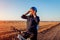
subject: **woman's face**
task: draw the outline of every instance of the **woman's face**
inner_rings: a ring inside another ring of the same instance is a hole
[[[30,9],[30,15],[35,15],[35,11],[32,9]]]

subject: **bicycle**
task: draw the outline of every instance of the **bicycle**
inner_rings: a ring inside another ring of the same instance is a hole
[[[29,39],[34,36],[33,35],[32,33],[22,32],[22,31],[15,28],[16,27],[11,26],[12,30],[16,32],[17,32],[17,37],[15,37],[19,39],[17,40],[31,40]],[[26,39],[23,37],[24,33],[29,35],[30,36]]]

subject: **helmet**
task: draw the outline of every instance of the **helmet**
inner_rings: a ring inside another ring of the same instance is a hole
[[[37,8],[36,7],[32,7],[30,8],[37,12]]]

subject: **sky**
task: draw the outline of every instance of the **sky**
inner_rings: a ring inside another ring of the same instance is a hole
[[[40,18],[41,21],[60,21],[60,0],[0,0],[0,20],[25,20],[21,18],[21,15],[25,14],[30,8],[34,6],[35,7],[37,8],[37,14]]]

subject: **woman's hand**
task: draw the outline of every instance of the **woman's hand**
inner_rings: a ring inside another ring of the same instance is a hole
[[[30,13],[30,12],[29,10],[28,12],[23,15],[26,15]]]
[[[36,16],[37,15],[33,15],[35,19]]]
[[[35,19],[36,16],[36,12],[34,10],[33,15]]]

